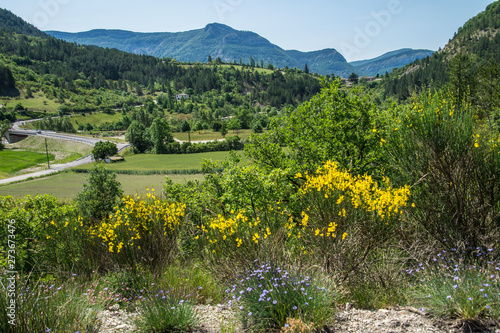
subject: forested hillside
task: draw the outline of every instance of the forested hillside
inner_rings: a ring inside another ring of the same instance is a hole
[[[49,95],[53,95],[63,100],[71,99],[71,106],[78,110],[87,109],[87,102],[81,99],[82,93],[90,98],[93,93],[83,93],[87,91],[103,89],[113,95],[133,92],[136,97],[148,93],[162,92],[179,93],[188,90],[194,94],[202,94],[213,90],[223,93],[233,93],[237,95],[251,95],[250,103],[258,102],[262,105],[271,105],[279,108],[285,104],[295,105],[310,98],[319,91],[319,84],[316,78],[296,71],[280,72],[276,71],[260,72],[249,66],[224,66],[219,62],[215,62],[209,66],[197,65],[186,65],[170,59],[161,59],[150,56],[140,56],[116,50],[87,46],[83,47],[47,36],[26,23],[20,23],[20,19],[7,10],[0,10],[0,55],[0,62],[14,74],[19,89],[28,90],[31,94],[40,89]],[[112,98],[115,102],[108,103],[102,102],[107,106],[116,106],[121,102],[116,98]],[[27,31],[29,35],[17,33]]]
[[[429,57],[419,60],[395,72],[385,84],[385,96],[395,96],[400,99],[407,99],[412,92],[421,90],[426,87],[438,87],[450,81],[450,71],[453,66],[454,59],[460,54],[466,57],[458,62],[466,61],[462,64],[467,67],[468,75],[471,79],[478,76],[479,68],[486,66],[491,59],[500,62],[500,34],[498,34],[500,26],[500,2],[496,1],[488,6],[485,11],[470,20],[462,27],[458,31],[445,47]]]

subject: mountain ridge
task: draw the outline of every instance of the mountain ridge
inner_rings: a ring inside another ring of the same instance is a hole
[[[51,36],[71,42],[113,48],[132,53],[152,55],[161,58],[165,57],[187,62],[206,62],[209,55],[214,59],[219,58],[225,62],[237,62],[250,63],[253,58],[257,63],[262,62],[266,67],[268,63],[280,68],[288,67],[304,69],[307,64],[310,71],[324,75],[333,74],[337,76],[347,77],[353,72],[362,75],[370,75],[374,72],[385,70],[393,64],[387,64],[388,59],[384,58],[385,64],[381,64],[382,68],[378,68],[376,62],[372,62],[367,70],[357,67],[350,63],[336,50],[332,48],[306,52],[295,50],[285,50],[254,32],[238,30],[221,23],[209,23],[203,28],[180,32],[137,32],[114,29],[96,29],[84,32],[70,33],[58,31],[45,31]],[[399,62],[390,68],[399,67],[417,59],[420,55],[415,56],[410,54],[405,58],[409,61],[405,63]],[[429,54],[433,52],[428,50]]]

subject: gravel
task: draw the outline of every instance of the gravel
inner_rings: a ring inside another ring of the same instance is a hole
[[[403,308],[381,309],[376,311],[360,310],[352,308],[337,313],[332,325],[323,328],[322,332],[328,333],[337,332],[368,333],[397,333],[401,332],[412,333],[436,332],[440,333],[483,332],[500,333],[500,326],[496,323],[490,323],[489,327],[476,328],[464,327],[459,321],[445,321],[435,319],[420,310],[408,307]],[[229,308],[223,306],[199,305],[195,308],[200,318],[200,326],[192,329],[192,333],[214,333],[225,332],[244,333],[233,311]],[[101,312],[99,316],[103,324],[100,332],[109,333],[115,332],[124,333],[137,332],[133,322],[133,317],[138,315],[121,310],[116,307],[112,307],[108,310]]]

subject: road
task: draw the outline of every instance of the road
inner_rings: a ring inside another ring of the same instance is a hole
[[[91,154],[72,162],[63,164],[54,164],[50,166],[50,169],[39,171],[22,175],[4,179],[0,179],[0,184],[6,184],[25,180],[31,177],[35,178],[52,174],[62,170],[94,162]],[[91,145],[95,145],[98,141],[107,141],[102,139],[92,138],[75,135],[63,134],[50,131],[41,131],[36,135],[44,137],[75,141]],[[18,131],[25,131],[20,128],[23,122],[17,122],[13,124],[12,129]],[[120,152],[131,145],[127,143],[125,144],[117,144],[118,151]],[[26,130],[27,133],[30,132]]]

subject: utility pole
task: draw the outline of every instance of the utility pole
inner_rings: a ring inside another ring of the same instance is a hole
[[[48,138],[45,138],[46,152],[48,167],[49,170],[50,168],[49,156],[48,152],[47,139]]]

